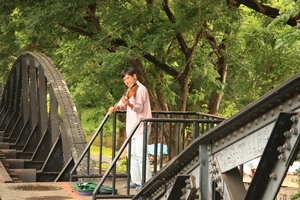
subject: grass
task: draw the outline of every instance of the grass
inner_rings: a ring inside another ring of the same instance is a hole
[[[100,147],[98,146],[92,145],[90,149],[90,153],[94,155],[95,155],[99,154],[100,150]],[[104,147],[103,146],[102,151],[103,154],[108,156],[112,156],[112,152],[111,148]]]
[[[126,172],[126,164],[127,160],[124,156],[120,158],[119,161],[122,164],[118,165],[117,164],[116,170],[119,172]],[[100,151],[100,147],[96,146],[91,146],[90,151],[90,153],[95,155],[99,154]],[[103,147],[102,146],[102,151],[103,155],[112,156],[112,152],[111,148]],[[102,169],[108,169],[109,167],[109,165],[105,163],[102,163]],[[95,167],[99,167],[99,164],[97,163],[93,166]],[[117,151],[116,154],[118,153]]]

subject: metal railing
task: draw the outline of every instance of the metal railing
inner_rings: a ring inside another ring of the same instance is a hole
[[[119,111],[111,115],[113,116],[112,121],[112,142],[111,146],[112,154],[110,165],[108,169],[104,170],[102,166],[103,160],[103,142],[105,126],[109,124],[109,114],[106,115],[88,144],[78,161],[70,173],[70,181],[90,179],[96,181],[100,179],[98,186],[94,191],[93,195],[93,199],[98,198],[130,198],[134,195],[130,194],[130,189],[127,189],[126,195],[120,194],[116,195],[116,178],[126,178],[126,182],[129,184],[130,180],[130,176],[128,176],[130,169],[130,154],[128,154],[127,161],[126,172],[117,171],[117,163],[126,147],[128,146],[128,151],[131,151],[131,138],[138,126],[142,123],[144,124],[144,136],[146,135],[147,127],[148,122],[152,123],[151,138],[148,140],[152,141],[147,144],[147,139],[144,137],[144,146],[152,145],[152,172],[154,176],[166,163],[181,152],[191,141],[224,120],[224,118],[197,112],[153,112],[153,118],[145,119],[138,121],[131,132],[123,143],[121,147],[116,151],[117,136],[116,138],[118,120],[118,116],[126,114],[125,112]],[[93,168],[93,164],[90,151],[93,144],[94,144],[98,136],[99,138],[99,151],[99,166],[97,172]],[[109,176],[111,179],[112,191],[112,195],[97,195],[97,192]],[[86,161],[86,171],[79,174],[74,174],[77,168],[80,164],[83,165],[82,161]],[[145,147],[143,154],[143,169],[145,169],[146,163],[145,158],[150,155]],[[145,183],[145,173],[143,170],[142,183]],[[166,154],[165,147],[167,147],[167,152]]]

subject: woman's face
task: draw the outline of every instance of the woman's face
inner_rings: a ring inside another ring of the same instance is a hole
[[[126,74],[123,79],[124,84],[128,87],[131,87],[136,81],[136,74],[133,75],[133,76]]]

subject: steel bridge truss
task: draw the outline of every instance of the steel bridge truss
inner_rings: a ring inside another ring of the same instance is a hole
[[[41,53],[31,52],[25,52],[19,56],[15,62],[7,79],[2,95],[0,107],[0,148],[2,153],[9,151],[15,151],[14,161],[19,161],[24,163],[24,170],[33,168],[36,172],[36,181],[40,182],[57,181],[65,181],[69,179],[69,173],[86,145],[86,141],[81,126],[75,107],[66,84],[61,75],[50,59]],[[78,169],[79,171],[84,170],[87,166],[81,165]],[[28,178],[32,181],[33,174],[30,174]]]
[[[206,200],[210,199],[239,200],[243,199],[248,200],[258,199],[265,200],[274,199],[276,196],[289,167],[293,162],[298,152],[299,146],[299,136],[300,83],[300,74],[298,74],[287,81],[248,106],[232,117],[224,121],[220,124],[195,140],[184,150],[176,157],[172,160],[144,185],[141,191],[135,195],[134,199],[150,199],[187,200],[194,199],[197,194],[201,200]],[[246,191],[240,167],[245,163],[257,157],[262,157],[249,188]]]

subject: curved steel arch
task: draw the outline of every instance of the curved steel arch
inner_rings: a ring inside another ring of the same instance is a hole
[[[67,86],[61,74],[49,58],[40,53],[34,52],[25,52],[20,55],[14,63],[2,93],[2,98],[0,104],[0,136],[3,135],[3,143],[9,143],[9,149],[17,149],[17,158],[25,159],[25,168],[33,168],[37,170],[36,181],[61,181],[69,179],[69,172],[77,161],[87,144],[76,109],[75,105],[72,99]],[[80,165],[77,172],[86,170],[87,165]]]

